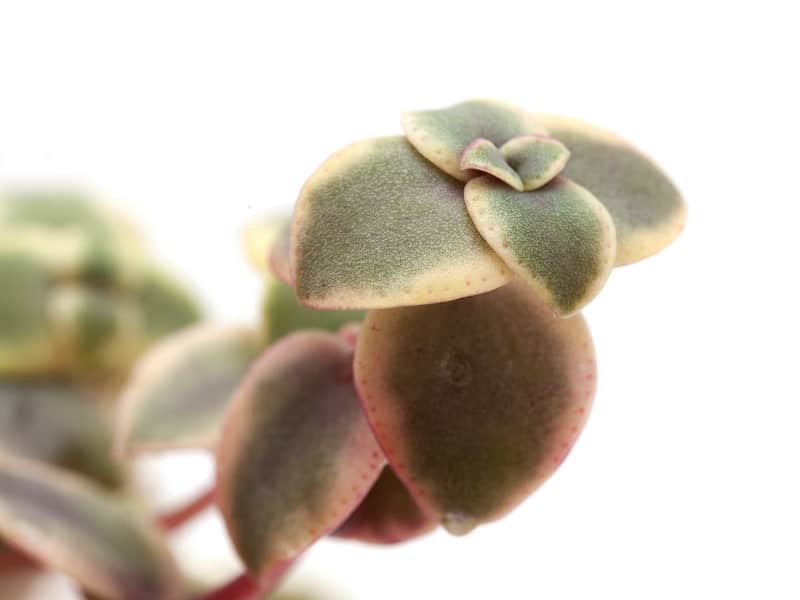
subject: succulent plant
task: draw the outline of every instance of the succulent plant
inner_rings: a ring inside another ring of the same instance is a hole
[[[587,420],[595,390],[596,368],[592,338],[580,311],[603,287],[613,267],[635,262],[658,252],[681,233],[687,210],[676,188],[652,161],[614,134],[575,120],[531,114],[504,103],[479,99],[440,110],[407,113],[402,120],[405,136],[375,138],[351,144],[327,159],[302,187],[290,226],[275,220],[255,224],[248,232],[248,253],[268,279],[262,326],[199,325],[162,343],[142,361],[124,396],[116,445],[121,454],[191,446],[215,451],[218,482],[203,502],[216,501],[247,572],[214,597],[241,598],[269,592],[290,564],[309,546],[327,534],[374,543],[396,543],[422,535],[441,525],[455,535],[503,517],[540,486],[565,459]]]
[[[101,597],[143,599],[176,597],[180,585],[174,564],[160,533],[127,486],[126,469],[112,458],[111,403],[134,361],[151,343],[199,319],[198,307],[185,289],[157,266],[136,229],[121,216],[74,191],[31,189],[0,194],[0,543],[0,586],[7,571],[26,566],[31,575],[50,568],[74,577],[86,590]]]

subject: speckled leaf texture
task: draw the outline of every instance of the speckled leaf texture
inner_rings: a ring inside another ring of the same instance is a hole
[[[498,148],[513,138],[525,135],[546,134],[547,132],[534,116],[512,105],[493,100],[471,100],[442,109],[410,112],[403,115],[402,124],[406,137],[413,146],[432,163],[445,172],[462,181],[470,179],[475,174],[461,169],[461,157],[468,145],[478,138],[489,140]]]
[[[282,560],[292,558],[318,539],[339,527],[366,495],[385,465],[385,460],[366,422],[352,382],[352,348],[336,335],[324,332],[301,332],[287,337],[275,344],[255,364],[248,374],[225,415],[222,438],[217,451],[218,481],[218,502],[234,545],[250,571],[256,574],[267,572]]]
[[[560,141],[544,136],[522,136],[509,141],[500,148],[502,155],[512,169],[519,174],[521,186],[515,189],[522,191],[530,191],[538,188],[546,184],[562,171],[569,158],[570,152]]]
[[[523,183],[516,171],[509,165],[500,150],[490,141],[482,138],[478,138],[469,144],[462,155],[460,165],[460,169],[479,171],[493,176],[519,191],[523,191]]]
[[[342,538],[377,544],[394,544],[404,542],[428,533],[439,524],[436,518],[423,512],[403,483],[388,465],[359,506],[337,530],[334,535]]]
[[[0,381],[0,450],[16,454],[81,473],[109,487],[114,487],[121,483],[122,475],[121,469],[111,458],[111,430],[109,421],[100,404],[86,392],[67,382],[29,380],[13,381]]]
[[[211,448],[217,442],[222,414],[245,373],[261,349],[260,336],[254,328],[233,325],[199,324],[166,338],[150,350],[140,361],[122,395],[115,444],[116,453],[123,454],[179,448]]]
[[[571,151],[571,156],[563,172],[564,176],[587,188],[604,204],[614,220],[617,237],[617,266],[635,262],[655,254],[673,241],[682,231],[686,218],[686,206],[679,192],[671,181],[653,161],[616,135],[581,121],[542,114],[541,119],[553,137],[561,141]]]
[[[317,308],[370,308],[420,304],[449,300],[491,290],[507,282],[511,276],[509,270],[480,236],[469,218],[463,200],[463,185],[440,171],[420,155],[401,136],[366,140],[350,145],[328,159],[303,187],[295,211],[292,240],[296,292],[302,304]]]
[[[308,308],[299,303],[292,288],[286,284],[268,275],[263,308],[263,334],[266,342],[271,343],[292,332],[305,329],[320,329],[330,331],[337,331],[344,325],[351,323],[359,323],[365,318],[365,312],[358,310],[324,310]]]
[[[586,190],[573,182],[559,177],[543,187],[529,192],[518,192],[490,177],[480,177],[470,181],[465,188],[466,204],[475,225],[489,244],[522,279],[531,285],[556,314],[563,316],[574,314],[597,294],[605,282],[614,264],[616,241],[613,222],[604,207]]]
[[[73,577],[89,590],[102,597],[125,600],[165,600],[177,597],[176,571],[170,556],[158,534],[133,507],[82,478],[35,462],[0,453],[0,537],[42,563]]]
[[[495,291],[447,303],[373,311],[369,313],[356,348],[355,379],[369,422],[391,465],[425,511],[438,517],[449,532],[465,534],[477,525],[503,516],[548,478],[565,458],[584,424],[594,394],[596,374],[594,353],[588,328],[581,316],[558,320],[525,283],[515,281]]]

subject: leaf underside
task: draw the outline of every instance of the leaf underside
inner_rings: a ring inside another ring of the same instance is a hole
[[[352,349],[336,335],[324,332],[303,332],[286,337],[275,344],[255,363],[237,392],[224,418],[223,435],[217,450],[218,480],[218,502],[234,545],[249,570],[255,574],[263,573],[279,562],[293,557],[315,541],[338,527],[358,505],[379,476],[385,460],[367,425],[352,382]]]
[[[177,592],[176,571],[165,545],[158,534],[133,507],[118,497],[103,491],[83,479],[35,462],[0,454],[0,537],[45,565],[73,577],[90,591],[104,597],[132,600],[164,600],[174,598]]]
[[[441,304],[370,311],[356,346],[355,376],[360,395],[371,426],[391,465],[426,513],[436,515],[450,532],[465,533],[478,524],[499,518],[513,508],[550,476],[571,448],[585,420],[594,393],[595,363],[589,332],[581,316],[558,320],[526,284],[516,281],[490,293]]]

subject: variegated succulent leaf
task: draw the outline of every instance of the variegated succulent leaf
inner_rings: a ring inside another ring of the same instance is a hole
[[[365,311],[359,310],[330,310],[309,308],[301,304],[290,286],[267,274],[265,294],[262,313],[263,317],[262,326],[265,343],[272,343],[290,333],[307,329],[318,329],[330,331],[337,331],[343,326],[349,323],[360,323],[365,317]]]
[[[0,384],[0,451],[12,453],[80,473],[112,489],[120,484],[123,478],[121,467],[111,458],[111,430],[108,417],[103,408],[90,394],[73,384],[61,381],[3,380]]]
[[[120,398],[119,417],[115,434],[115,451],[116,455],[181,448],[212,448],[217,442],[223,413],[241,379],[261,349],[260,335],[256,329],[242,326],[214,324],[198,324],[164,339],[150,349],[138,363]]]
[[[494,100],[471,100],[442,109],[410,112],[403,115],[402,124],[405,135],[418,152],[444,172],[462,181],[467,181],[476,174],[472,171],[463,169],[461,165],[462,156],[469,145],[479,138],[488,140],[498,148],[511,139],[521,136],[548,133],[534,116],[515,106]]]
[[[369,491],[385,464],[385,459],[370,431],[359,403],[352,379],[352,348],[335,334],[319,331],[296,333],[277,342],[253,365],[225,414],[222,438],[217,448],[218,502],[234,545],[249,570],[256,575],[267,572],[281,561],[292,558],[318,539],[339,527]]]
[[[591,191],[606,208],[614,221],[617,239],[616,266],[632,263],[653,255],[671,243],[682,231],[686,217],[686,206],[676,186],[653,161],[617,135],[579,120],[541,114],[540,119],[550,131],[550,135],[563,143],[570,151],[570,158],[562,174]]]
[[[526,283],[517,280],[493,292],[446,303],[371,311],[364,324],[356,349],[355,381],[370,424],[390,464],[425,512],[436,516],[449,531],[462,535],[479,524],[504,516],[551,475],[573,445],[585,421],[595,389],[595,364],[590,334],[581,316],[558,320]]]
[[[135,507],[127,501],[94,485],[88,480],[53,467],[0,452],[0,538],[44,565],[73,577],[86,589],[102,597],[124,600],[168,600],[176,597],[179,591],[175,565],[160,535]]]
[[[387,466],[361,503],[342,525],[335,531],[334,536],[342,538],[377,544],[394,544],[404,542],[428,533],[438,525],[438,519],[422,511],[403,483],[394,472],[391,467]]]
[[[614,263],[616,241],[613,222],[602,204],[585,189],[571,181],[558,177],[545,186],[529,192],[518,192],[490,177],[481,177],[469,181],[465,189],[465,201],[473,221],[483,237],[514,272],[534,289],[557,315],[568,316],[578,311],[599,292],[609,275]]]
[[[460,167],[463,170],[479,171],[493,176],[519,191],[523,191],[523,184],[519,175],[509,164],[499,149],[490,141],[483,138],[478,138],[469,144],[461,156]]]
[[[558,140],[543,135],[531,135],[514,138],[505,143],[500,149],[501,154],[511,169],[517,173],[521,182],[521,187],[515,188],[519,191],[532,191],[548,183],[563,170],[570,156],[569,150]]]
[[[402,137],[387,137],[367,140],[350,145],[329,158],[305,184],[296,206],[292,234],[292,259],[297,297],[308,307],[333,309],[386,307],[438,302],[484,292],[504,284],[511,279],[511,272],[480,236],[469,218],[463,200],[463,186],[427,161]]]

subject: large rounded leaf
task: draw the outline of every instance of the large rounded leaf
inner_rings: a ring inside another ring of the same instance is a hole
[[[552,474],[570,449],[584,423],[595,390],[595,364],[590,335],[581,316],[558,320],[526,285],[516,281],[493,292],[448,303],[369,312],[357,344],[355,368],[356,382],[370,423],[390,463],[425,511],[438,516],[451,533],[465,533],[480,523],[496,519],[508,512]]]
[[[288,336],[272,346],[251,369],[226,413],[221,441],[218,447],[218,501],[233,543],[250,571],[259,574],[267,572],[282,560],[292,558],[316,540],[339,526],[361,501],[379,475],[385,460],[367,425],[352,382],[352,348],[336,335],[322,332],[305,332]]]
[[[577,120],[545,115],[540,116],[553,137],[565,144],[572,154],[562,174],[588,189],[604,204],[614,220],[617,238],[617,266],[629,264],[655,254],[674,240],[682,230],[686,219],[686,206],[679,192],[671,181],[655,163],[624,140],[607,131]]]
[[[93,485],[87,480],[35,462],[0,454],[0,537],[43,564],[72,576],[90,591],[104,597],[128,600],[163,600],[175,597],[177,592],[175,568],[169,555],[158,534],[131,505]]]
[[[401,136],[366,140],[348,146],[327,160],[304,186],[296,207],[292,234],[293,262],[297,295],[305,305],[320,308],[369,308],[432,303],[462,297],[494,289],[509,280],[510,272],[480,236],[468,216],[463,200],[463,185],[444,174],[423,158]]]
[[[436,518],[423,512],[402,482],[388,465],[359,506],[337,530],[334,535],[343,538],[378,544],[395,544],[415,538],[434,529],[438,523]]]
[[[498,148],[511,139],[519,136],[547,133],[534,116],[514,106],[494,100],[472,100],[442,109],[405,113],[402,118],[402,126],[408,140],[419,152],[440,169],[463,182],[475,175],[461,168],[461,158],[470,143],[479,138],[483,138],[493,143]]]
[[[530,284],[557,314],[565,316],[577,311],[597,294],[605,282],[614,264],[616,240],[613,223],[604,207],[586,190],[573,182],[559,177],[543,187],[529,192],[518,192],[490,177],[481,177],[468,182],[465,191],[466,205],[477,228],[491,246],[519,276]]]
[[[302,305],[297,299],[293,289],[286,284],[268,275],[263,308],[263,330],[265,341],[271,343],[292,332],[305,329],[321,329],[331,331],[337,331],[345,324],[362,322],[366,312],[358,310],[326,310],[309,308]]]
[[[121,469],[111,458],[111,430],[107,419],[100,406],[93,399],[73,385],[63,382],[31,381],[0,381],[0,449],[81,473],[109,486],[114,486],[121,482]]]
[[[139,363],[121,398],[119,425],[116,434],[115,448],[117,453],[137,452],[178,448],[210,448],[216,443],[223,412],[245,372],[258,353],[261,345],[258,332],[251,328],[229,325],[201,324],[168,337],[151,349]]]

